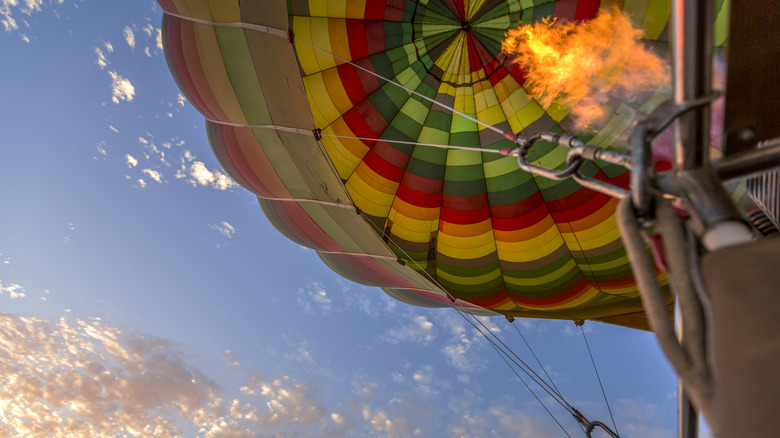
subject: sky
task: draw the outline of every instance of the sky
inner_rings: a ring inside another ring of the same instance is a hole
[[[265,219],[254,196],[227,178],[210,151],[202,117],[181,95],[168,70],[160,40],[161,9],[151,0],[0,0],[0,301],[0,436],[313,437],[373,436],[382,437],[559,437],[584,435],[573,420],[545,393],[534,391],[563,426],[563,431],[491,348],[453,309],[418,309],[393,300],[378,289],[350,283],[328,269],[313,251],[285,239]],[[676,379],[649,333],[589,322],[584,327],[621,437],[668,437],[676,431]],[[536,364],[517,331],[521,331],[567,401],[590,419],[612,424],[580,330],[568,321],[516,320],[514,326],[500,317],[482,320],[529,364]]]

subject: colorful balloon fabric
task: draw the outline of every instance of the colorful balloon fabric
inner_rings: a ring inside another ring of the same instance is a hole
[[[617,4],[644,30],[649,43],[665,47],[669,11],[666,1],[432,0],[428,1],[374,0],[309,1],[159,0],[164,10],[163,39],[170,70],[187,99],[206,117],[208,135],[215,155],[232,178],[256,194],[267,217],[286,237],[318,251],[323,261],[341,275],[362,284],[378,286],[397,299],[420,306],[445,307],[454,302],[483,314],[570,319],[597,319],[642,328],[641,304],[614,219],[616,199],[579,187],[573,180],[551,181],[520,171],[514,158],[486,152],[437,148],[418,144],[459,145],[490,150],[514,146],[502,136],[419,96],[424,95],[508,132],[530,135],[542,131],[566,132],[571,124],[564,109],[554,106],[546,111],[525,92],[524,73],[500,52],[506,29],[553,15],[559,20],[588,20],[602,8]],[[581,138],[607,148],[627,134],[632,122],[663,97],[651,95],[645,109],[610,101],[611,118],[601,130]],[[566,150],[547,143],[533,148],[534,163],[551,168],[564,167]],[[629,175],[617,166],[589,164],[585,173],[623,186]]]

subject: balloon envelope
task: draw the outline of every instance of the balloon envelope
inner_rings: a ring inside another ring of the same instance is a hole
[[[528,95],[525,73],[500,52],[506,29],[550,16],[560,20],[587,20],[596,16],[600,8],[617,4],[643,32],[649,46],[665,47],[669,10],[666,2],[531,1],[401,0],[259,1],[158,0],[165,11],[162,36],[170,70],[185,96],[206,118],[212,150],[231,177],[256,194],[267,217],[286,237],[318,251],[323,261],[341,275],[362,284],[378,286],[397,299],[420,306],[449,307],[451,298],[479,313],[526,317],[602,320],[644,329],[640,300],[614,219],[616,200],[581,187],[571,180],[551,181],[519,170],[514,158],[490,153],[415,145],[424,143],[496,149],[514,146],[502,136],[419,96],[423,95],[511,133],[569,132],[574,125],[567,110],[555,104],[546,109]],[[628,134],[633,122],[665,97],[650,94],[642,106],[606,101],[609,118],[599,129],[581,138],[607,148]],[[543,143],[533,149],[532,161],[547,168],[565,167],[566,149]],[[612,165],[587,163],[586,174],[623,186],[629,182],[626,170]]]

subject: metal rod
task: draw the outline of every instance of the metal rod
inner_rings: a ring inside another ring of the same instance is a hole
[[[674,0],[672,4],[672,28],[674,101],[678,104],[708,96],[712,93],[713,22],[714,17],[713,0]],[[709,165],[710,121],[710,107],[702,107],[684,114],[676,121],[675,140],[675,167],[678,172]]]
[[[685,391],[684,380],[678,377],[677,384],[678,438],[696,438],[698,435],[698,413]],[[683,329],[684,325],[682,322],[682,313],[680,310],[679,300],[675,302],[675,327],[678,339],[681,345],[685,345],[685,334]]]

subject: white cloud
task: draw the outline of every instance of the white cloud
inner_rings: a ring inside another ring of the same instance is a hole
[[[144,188],[145,188],[147,184],[146,183],[143,179],[138,179],[137,182],[138,186],[143,189]]]
[[[436,336],[434,332],[434,324],[428,320],[424,315],[414,315],[407,324],[397,328],[388,329],[382,337],[383,340],[393,344],[398,344],[402,342],[408,342],[428,345]]]
[[[108,41],[107,40],[104,44],[104,46],[109,53],[113,52],[113,45]]]
[[[97,61],[95,63],[102,69],[103,69],[107,66],[109,62],[108,62],[107,58],[101,49],[95,46],[94,50],[98,57]]]
[[[298,288],[297,303],[302,306],[305,312],[313,314],[315,313],[314,308],[316,306],[319,313],[326,314],[330,313],[332,310],[332,300],[329,296],[325,288],[321,283],[315,281],[310,283],[304,288]]]
[[[147,175],[147,176],[153,180],[158,183],[162,183],[162,175],[157,171],[150,169],[144,169],[143,168],[142,173]]]
[[[129,154],[126,154],[126,163],[130,168],[134,167],[138,164],[138,160]]]
[[[147,23],[147,25],[142,28],[143,32],[148,36],[146,37],[151,37],[154,30],[154,26],[149,23]]]
[[[105,142],[101,141],[96,147],[96,149],[99,155],[105,156],[108,154],[107,153],[105,149]],[[99,157],[93,157],[97,159]]]
[[[231,238],[236,232],[235,227],[225,221],[221,221],[220,224],[215,225],[213,224],[208,224],[209,227],[217,231],[222,235],[227,238]]]
[[[135,89],[130,81],[117,73],[113,71],[109,71],[112,81],[112,100],[116,105],[121,101],[132,101],[135,94]]]
[[[24,288],[18,284],[14,283],[11,283],[7,286],[3,286],[0,280],[0,295],[7,294],[11,299],[24,298],[26,296]]]
[[[216,170],[212,171],[207,168],[203,162],[195,161],[190,165],[189,170],[190,179],[187,180],[194,186],[210,186],[218,190],[226,190],[234,188],[237,184],[226,175]]]
[[[14,10],[25,15],[30,16],[34,12],[40,12],[43,0],[1,0],[0,5],[0,22],[7,33],[19,29],[16,20],[12,17]]]
[[[177,96],[177,102],[179,105],[179,106],[183,107],[186,101],[186,99],[184,95],[180,93],[178,93]]]
[[[109,125],[109,129],[115,133],[119,133],[119,130],[112,125]]]
[[[162,29],[158,28],[156,30],[156,46],[159,50],[163,50],[163,44],[162,39],[161,30]]]
[[[135,46],[135,36],[133,30],[130,26],[126,26],[123,30],[123,36],[128,45],[132,48],[136,47]]]

